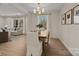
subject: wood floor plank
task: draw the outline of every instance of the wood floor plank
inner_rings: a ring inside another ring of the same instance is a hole
[[[72,55],[66,48],[59,39],[50,39],[50,44],[49,42],[47,53],[46,51],[46,56],[72,56]],[[43,54],[45,53],[41,54],[44,56]]]
[[[17,36],[11,39],[13,40],[5,43],[0,44],[0,55],[5,56],[25,56],[26,54],[26,46],[24,45],[26,45],[24,36]]]
[[[26,47],[26,41],[24,36],[17,36],[15,37],[10,40],[13,40],[2,44],[0,44],[0,55],[3,56],[25,56],[26,54],[26,50],[27,52]],[[72,56],[72,55],[66,48],[59,39],[50,39],[50,43],[49,43],[48,47],[45,48],[49,48],[48,49],[46,53],[46,56]],[[42,56],[44,56],[43,53]]]

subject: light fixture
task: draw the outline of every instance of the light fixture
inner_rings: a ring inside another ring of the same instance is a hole
[[[39,15],[43,14],[45,11],[45,9],[43,7],[42,9],[39,2],[37,5],[37,8],[33,10],[33,13]]]

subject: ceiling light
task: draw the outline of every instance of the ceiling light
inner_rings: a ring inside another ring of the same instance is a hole
[[[45,9],[40,7],[40,3],[38,3],[37,6],[37,8],[33,10],[33,13],[39,15],[44,13],[45,11]]]

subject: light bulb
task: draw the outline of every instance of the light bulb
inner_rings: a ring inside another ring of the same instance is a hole
[[[41,11],[37,12],[40,14],[41,14]]]
[[[42,10],[42,13],[46,12],[45,11],[44,7]]]
[[[37,11],[40,11],[40,7],[37,7]]]
[[[38,10],[41,8],[38,6],[37,9]]]
[[[34,9],[33,12],[36,13],[36,9]]]
[[[41,14],[45,12],[45,9],[40,7],[40,3],[39,2],[37,8],[33,10],[33,13],[37,14],[35,13],[40,14]]]

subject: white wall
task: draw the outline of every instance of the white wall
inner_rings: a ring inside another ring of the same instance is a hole
[[[69,25],[61,25],[61,17],[60,19],[60,29],[59,27],[60,35],[59,36],[61,41],[62,41],[71,52],[73,55],[79,55],[79,25],[73,25],[75,24]],[[76,5],[78,4],[65,4],[62,9],[60,13],[60,18],[61,16],[61,15],[72,8]]]
[[[0,30],[1,32],[1,28],[5,25],[3,23],[3,19],[4,18],[0,17]]]
[[[48,26],[50,33],[50,37],[53,38],[59,38],[59,12],[53,12],[52,10],[52,14],[49,15],[48,22]]]
[[[0,17],[0,31],[2,27],[3,28],[6,24],[7,25],[12,29],[13,29],[14,24],[13,26],[14,20],[17,18],[15,17]],[[24,17],[20,17],[19,20],[23,19],[23,34],[27,33],[25,32],[26,20],[25,15]]]
[[[2,24],[6,24],[3,26],[7,25],[11,28],[13,28],[13,18],[8,17],[7,19],[7,16],[4,20],[4,23]]]
[[[36,30],[37,20],[37,16],[36,16],[32,14],[28,14],[26,17],[27,19],[26,24],[27,22],[26,30],[27,32],[31,31]]]
[[[7,25],[12,28],[13,27],[13,23],[12,18],[8,17],[10,18],[6,17],[0,17],[0,29],[6,25]]]
[[[51,35],[51,37],[55,38],[59,38],[63,43],[69,50],[73,55],[79,55],[79,25],[73,25],[75,24],[69,25],[61,25],[61,15],[63,15],[63,13],[64,13],[73,8],[73,7],[77,5],[78,4],[72,3],[66,3],[68,4],[64,4],[61,10],[61,12],[54,12],[53,10],[51,15],[49,15],[48,23],[49,21],[48,25],[50,26],[48,27]]]

